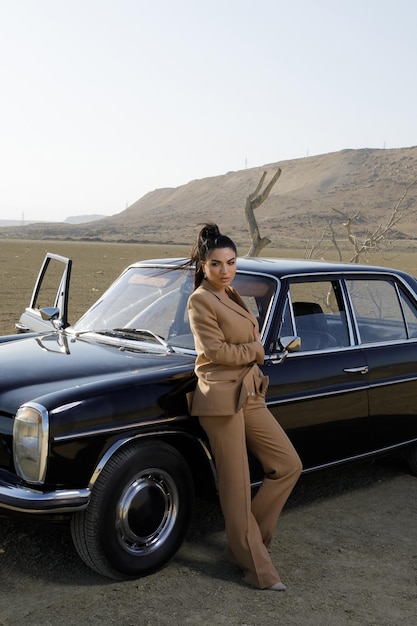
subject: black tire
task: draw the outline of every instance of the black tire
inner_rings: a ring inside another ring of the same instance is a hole
[[[132,442],[115,453],[102,470],[94,486],[88,508],[74,515],[71,524],[72,538],[78,553],[87,565],[102,575],[115,579],[138,578],[159,570],[171,560],[181,546],[188,529],[194,505],[194,485],[188,465],[176,449],[162,442],[153,441]]]

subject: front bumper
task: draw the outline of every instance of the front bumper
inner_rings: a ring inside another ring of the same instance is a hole
[[[62,489],[45,492],[24,486],[15,484],[0,477],[0,511],[4,509],[20,513],[43,514],[76,512],[85,509],[88,505],[91,493],[89,489]]]

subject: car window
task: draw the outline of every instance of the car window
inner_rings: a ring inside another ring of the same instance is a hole
[[[355,315],[360,344],[365,343],[383,342],[407,338],[407,329],[403,309],[395,282],[389,279],[355,279],[346,281]]]
[[[301,351],[321,350],[342,347],[350,345],[349,333],[343,297],[338,281],[322,280],[311,280],[303,282],[297,281],[290,283],[280,336],[297,335],[301,340]]]
[[[258,320],[260,330],[262,331],[266,321],[268,313],[271,307],[277,284],[273,279],[264,276],[241,274],[237,273],[232,284],[237,290],[241,296],[249,310],[253,313]]]
[[[412,302],[406,294],[400,289],[400,296],[407,325],[408,331],[408,336],[411,338],[417,338],[417,308],[414,302]]]
[[[18,333],[35,332],[43,332],[52,328],[50,321],[42,318],[41,309],[58,309],[57,321],[64,328],[68,326],[68,292],[69,288],[72,264],[71,260],[56,254],[51,253],[47,253],[42,264],[29,304],[16,324],[16,329]]]

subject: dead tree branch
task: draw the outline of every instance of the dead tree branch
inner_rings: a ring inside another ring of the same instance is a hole
[[[261,191],[264,184],[267,173],[265,170],[254,192],[247,197],[245,208],[245,215],[252,242],[251,246],[246,256],[258,256],[262,249],[271,243],[270,239],[266,237],[261,238],[254,213],[255,209],[265,202],[269,195],[271,190],[277,181],[281,174],[281,170],[279,167],[278,169],[262,193]]]
[[[338,243],[335,230],[332,223],[330,223],[331,240],[334,247],[337,252],[339,262],[343,261],[343,256],[342,251]]]
[[[332,244],[338,251],[340,260],[341,258],[341,252],[338,247],[336,240],[336,235],[331,220],[318,237],[312,220],[307,226],[309,232],[311,236],[305,247],[304,258],[310,259],[317,258],[325,258],[325,256]]]
[[[349,215],[343,211],[333,208],[333,210],[341,216],[343,220],[342,224],[346,231],[347,239],[353,248],[353,254],[349,260],[352,263],[358,263],[362,257],[367,263],[367,253],[381,250],[383,246],[390,243],[390,238],[395,238],[395,228],[402,219],[415,208],[411,208],[407,211],[401,212],[401,206],[412,186],[417,183],[417,178],[407,185],[403,193],[393,208],[385,224],[379,223],[374,230],[370,232],[366,232],[362,238],[357,237],[354,232],[354,222],[359,216],[359,212]],[[336,249],[341,261],[341,251],[340,247],[337,243],[335,230],[330,223],[331,237],[333,244]]]

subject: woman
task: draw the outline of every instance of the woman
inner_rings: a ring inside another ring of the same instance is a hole
[[[209,439],[218,475],[220,503],[224,517],[228,546],[225,556],[242,569],[244,582],[261,589],[286,590],[271,560],[268,549],[278,517],[302,470],[300,459],[286,435],[266,406],[265,397],[268,378],[264,376],[258,365],[263,363],[264,352],[256,319],[231,284],[236,272],[237,249],[232,240],[220,233],[217,225],[207,224],[201,230],[192,251],[190,262],[195,264],[195,290],[189,299],[188,310],[197,353],[195,369],[198,381],[190,407],[191,414],[197,416]],[[265,474],[263,482],[252,501],[247,448],[260,460]]]

